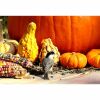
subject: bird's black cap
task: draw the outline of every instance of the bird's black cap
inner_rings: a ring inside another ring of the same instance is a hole
[[[47,53],[46,58],[51,55],[54,55],[55,54],[54,51],[51,51]]]

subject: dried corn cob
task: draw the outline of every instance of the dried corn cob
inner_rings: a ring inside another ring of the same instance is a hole
[[[27,70],[23,68],[21,68],[23,67],[19,65],[14,63],[1,60],[0,61],[0,77],[21,77],[26,75],[27,74]]]
[[[13,62],[22,66],[25,68],[32,68],[33,67],[33,63],[29,60],[25,58],[15,55],[9,54],[11,53],[7,54],[0,53],[0,58],[1,60],[5,60],[11,62]]]

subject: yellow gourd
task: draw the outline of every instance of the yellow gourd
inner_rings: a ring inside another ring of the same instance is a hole
[[[3,36],[2,29],[2,25],[1,21],[3,20],[0,20],[0,52],[3,53],[9,53],[16,54],[17,49],[18,45],[18,42],[16,40],[4,39]]]
[[[60,54],[57,47],[55,46],[54,45],[51,40],[50,38],[46,38],[48,39],[43,39],[41,43],[42,45],[42,46],[39,56],[39,57],[41,63],[42,61],[45,57],[48,52],[53,51],[55,54],[54,58],[54,62],[56,65],[59,61]]]
[[[0,42],[0,52],[3,53],[9,53],[16,54],[18,46],[18,42],[16,40],[4,39],[1,41]]]
[[[35,36],[36,26],[37,25],[33,22],[31,22],[30,24],[29,22],[29,26],[28,24],[26,35],[25,33],[19,42],[18,50],[18,54],[23,57],[25,57],[34,62],[36,59],[38,55],[38,47]]]

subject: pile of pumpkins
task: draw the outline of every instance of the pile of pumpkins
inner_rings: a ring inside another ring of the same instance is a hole
[[[34,62],[39,58],[41,62],[48,52],[52,51],[56,52],[55,53],[54,61],[56,65],[60,60],[61,65],[66,68],[72,69],[73,68],[84,68],[87,64],[87,62],[92,66],[99,68],[100,66],[100,44],[99,39],[100,35],[99,26],[100,26],[98,22],[100,21],[100,17],[82,16],[29,16],[31,17],[25,16],[9,16],[8,19],[8,30],[10,37],[11,38],[19,41],[19,43],[17,47],[17,54],[28,59],[33,62]],[[97,49],[92,49],[95,48]]]

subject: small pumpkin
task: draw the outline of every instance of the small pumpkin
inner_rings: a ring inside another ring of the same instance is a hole
[[[100,49],[93,49],[87,53],[87,59],[89,64],[97,68],[100,68]]]
[[[60,56],[60,63],[66,68],[72,69],[73,68],[84,68],[85,67],[87,63],[87,59],[85,55],[84,54],[72,52],[73,53],[67,52],[69,53],[65,53]]]
[[[60,54],[57,47],[53,45],[55,44],[52,43],[52,40],[49,38],[45,39],[43,39],[41,43],[42,45],[42,46],[39,56],[40,61],[41,63],[43,59],[44,59],[48,52],[53,51],[54,51],[55,55],[54,58],[54,62],[56,65],[59,61]]]
[[[23,36],[19,42],[18,50],[18,54],[21,56],[26,58],[34,62],[36,59],[38,55],[38,47],[35,36],[36,26],[37,25],[33,22],[32,22],[28,24],[27,31]]]

